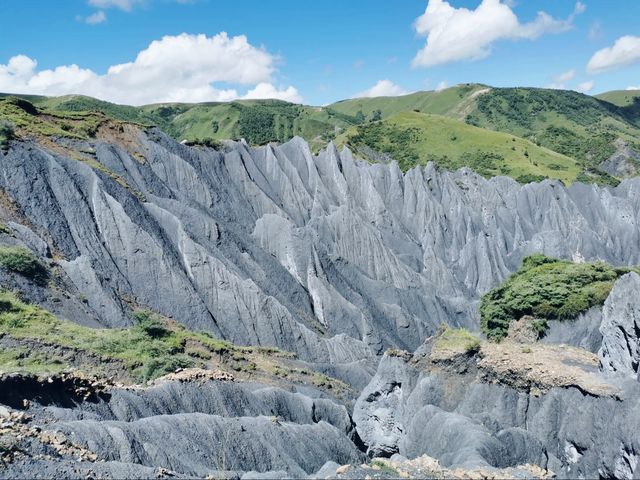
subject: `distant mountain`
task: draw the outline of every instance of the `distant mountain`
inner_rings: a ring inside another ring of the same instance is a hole
[[[554,177],[570,183],[575,180],[613,185],[626,176],[635,175],[640,169],[637,159],[640,151],[640,107],[633,92],[611,92],[594,97],[571,91],[529,88],[495,88],[478,84],[463,84],[440,91],[418,92],[404,96],[349,99],[322,107],[298,105],[276,100],[259,100],[193,104],[171,103],[135,107],[118,105],[78,95],[60,97],[22,96],[44,112],[100,112],[116,120],[136,123],[144,126],[157,125],[176,140],[213,145],[222,140],[243,138],[252,145],[286,141],[296,136],[302,136],[316,153],[331,139],[340,145],[349,145],[361,156],[373,161],[397,160],[403,170],[431,160],[446,168],[469,166],[485,176],[508,175],[523,181]]]
[[[621,107],[625,107],[631,105],[635,102],[637,102],[640,97],[640,88],[635,90],[618,90],[606,92],[596,95],[595,97]]]

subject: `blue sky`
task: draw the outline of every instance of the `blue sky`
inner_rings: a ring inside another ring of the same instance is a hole
[[[640,2],[634,0],[601,1],[529,0],[449,0],[362,0],[310,2],[293,1],[207,0],[1,0],[0,11],[3,20],[0,32],[0,91],[49,94],[84,93],[113,101],[136,104],[172,100],[224,100],[232,98],[270,96],[319,105],[360,94],[391,94],[434,89],[465,82],[477,82],[497,86],[552,86],[594,93],[640,85]],[[147,50],[143,60],[135,61],[139,53]],[[110,66],[126,65],[108,73]],[[428,3],[432,13],[424,16]]]

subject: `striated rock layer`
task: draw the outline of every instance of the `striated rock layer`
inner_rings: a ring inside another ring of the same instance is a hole
[[[443,468],[491,471],[531,464],[565,476],[634,478],[638,474],[639,384],[638,275],[621,277],[602,311],[594,307],[572,324],[552,322],[546,343],[567,343],[582,348],[579,352],[545,344],[485,346],[471,356],[433,357],[428,340],[442,323],[478,331],[477,304],[479,297],[517,269],[523,256],[536,252],[580,261],[600,259],[616,265],[640,265],[640,179],[626,180],[614,189],[578,184],[568,187],[553,181],[521,185],[508,178],[483,179],[467,169],[444,173],[431,164],[402,173],[395,163],[370,165],[354,159],[348,150],[338,152],[333,145],[314,157],[302,139],[253,149],[242,143],[228,143],[223,152],[180,145],[157,130],[128,130],[127,142],[58,140],[45,147],[34,142],[14,142],[0,158],[0,207],[11,231],[7,243],[26,246],[55,266],[57,284],[65,293],[53,303],[48,287],[0,273],[0,282],[65,318],[91,326],[119,327],[130,324],[132,309],[146,306],[189,327],[241,344],[276,346],[363,391],[351,417],[344,405],[292,385],[290,392],[267,385],[173,380],[145,389],[113,389],[95,401],[26,402],[34,423],[26,425],[8,410],[10,446],[0,445],[14,460],[0,478],[111,476],[115,477],[184,476],[305,476],[320,472],[347,472],[338,464],[360,464],[364,454],[438,460]],[[375,363],[389,346],[398,354],[383,357],[376,374]],[[530,369],[526,355],[538,362]]]
[[[316,157],[299,137],[283,145],[251,148],[242,143],[228,144],[225,152],[181,146],[157,130],[133,135],[135,154],[126,152],[124,143],[65,143],[64,148],[44,148],[34,143],[14,142],[0,163],[0,185],[28,220],[17,234],[26,244],[53,251],[70,282],[86,300],[87,308],[69,309],[63,313],[72,320],[118,327],[130,323],[130,305],[148,306],[194,329],[203,329],[240,344],[272,345],[297,353],[304,360],[327,365],[352,383],[362,384],[367,369],[357,363],[394,345],[413,352],[442,322],[477,330],[476,303],[479,295],[493,287],[518,267],[521,257],[533,252],[575,259],[600,259],[616,264],[640,264],[640,179],[627,180],[615,189],[576,184],[568,188],[553,180],[524,186],[504,177],[486,180],[465,169],[451,173],[437,170],[432,164],[402,173],[395,163],[371,165],[355,160],[347,149],[339,153],[332,144]]]

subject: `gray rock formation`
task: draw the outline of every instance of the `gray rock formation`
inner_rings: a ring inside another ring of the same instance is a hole
[[[393,451],[410,458],[426,455],[438,459],[443,466],[450,468],[498,468],[513,467],[530,463],[553,471],[561,478],[635,478],[640,439],[637,434],[640,424],[640,385],[635,381],[619,383],[624,399],[586,394],[577,388],[554,388],[543,394],[478,381],[472,372],[459,373],[445,369],[427,369],[399,358],[384,356],[376,375],[358,399],[353,414],[360,436],[369,449],[368,454],[389,456]]]
[[[619,138],[613,142],[616,147],[616,152],[610,157],[604,161],[598,167],[610,175],[621,178],[631,177],[637,175],[640,170],[640,153],[629,146],[625,140]]]
[[[399,358],[384,357],[376,373],[372,367],[388,346],[415,352],[442,322],[478,331],[477,304],[480,296],[518,268],[523,257],[534,252],[571,259],[601,260],[620,265],[640,264],[640,179],[628,179],[615,188],[547,181],[523,185],[503,176],[487,180],[466,169],[447,173],[430,164],[402,173],[396,163],[370,165],[331,145],[315,157],[299,137],[283,145],[252,148],[241,142],[227,144],[224,151],[186,147],[154,129],[134,134],[127,143],[60,141],[61,147],[49,150],[30,142],[14,142],[0,163],[0,187],[21,214],[9,225],[13,233],[1,242],[28,246],[54,267],[58,287],[72,298],[52,303],[53,290],[4,273],[0,281],[66,318],[92,326],[120,327],[131,323],[131,305],[146,306],[188,326],[240,344],[274,346],[294,352],[312,367],[364,389],[353,413],[358,435],[345,407],[307,392],[288,392],[263,385],[215,385],[167,384],[142,391],[118,390],[94,405],[32,407],[37,418],[105,461],[92,474],[143,477],[160,467],[190,477],[218,473],[232,476],[291,475],[298,478],[321,470],[331,472],[338,464],[363,462],[359,436],[370,455],[434,456],[446,467],[507,468],[531,462],[567,477],[637,477],[640,383],[619,377],[621,397],[593,395],[576,387],[553,388],[543,393],[480,380],[466,363],[454,372],[422,369]],[[546,341],[567,343],[601,351],[603,368],[637,374],[637,349],[624,357],[626,335],[637,340],[636,325],[629,320],[639,288],[632,274],[619,282],[609,302],[611,313],[589,312],[576,322],[577,330],[553,325]],[[11,465],[10,477],[89,476],[87,462],[49,461],[42,446],[42,457],[21,460]]]
[[[602,319],[602,306],[596,306],[581,314],[576,319],[570,320],[553,320],[548,322],[548,328],[544,336],[540,341],[551,344],[565,344],[579,347],[594,353],[598,352],[602,343],[602,334],[600,330]]]
[[[600,330],[602,337],[602,345],[598,352],[602,370],[615,372],[629,377],[638,378],[640,358],[640,277],[635,271],[621,277],[615,284],[603,307],[603,318]]]
[[[230,476],[238,478],[247,474],[247,478],[305,477],[319,470],[328,460],[342,464],[363,462],[364,456],[357,446],[351,419],[345,407],[332,401],[263,385],[222,381],[165,381],[148,388],[116,388],[100,395],[96,402],[75,402],[67,406],[57,404],[41,407],[35,400],[29,410],[32,425],[39,425],[38,429],[19,433],[24,439],[31,435],[30,456],[8,464],[6,477],[0,470],[0,478],[76,477],[89,472],[120,478],[156,477],[160,469],[180,477]],[[78,452],[90,451],[96,468],[74,463],[69,457],[70,444]],[[57,451],[37,442],[42,434],[63,435],[63,441],[49,442]],[[37,457],[38,451],[58,459]]]
[[[344,378],[361,382],[368,368],[360,362],[394,346],[414,351],[442,322],[477,330],[476,300],[516,269],[522,257],[535,251],[566,258],[602,259],[615,264],[640,264],[640,179],[627,180],[614,189],[577,184],[567,188],[555,180],[523,186],[504,176],[486,180],[465,169],[455,172],[440,171],[431,164],[402,173],[395,163],[369,165],[354,159],[348,150],[338,152],[332,144],[316,157],[299,137],[283,145],[251,148],[242,143],[229,144],[225,152],[181,146],[155,129],[131,139],[144,158],[126,152],[124,146],[98,141],[88,145],[70,143],[77,151],[93,149],[100,169],[30,143],[15,142],[0,164],[0,187],[14,200],[32,227],[24,242],[51,246],[72,286],[84,296],[93,316],[106,327],[130,324],[129,302],[145,305],[193,328],[206,330],[237,343],[278,346],[314,363],[340,365]],[[63,313],[77,321],[86,321],[83,312],[69,309]]]

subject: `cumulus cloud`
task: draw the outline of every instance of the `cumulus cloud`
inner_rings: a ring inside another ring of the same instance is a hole
[[[590,73],[598,73],[619,68],[640,62],[640,37],[628,35],[618,38],[612,46],[599,50],[592,56],[587,65],[587,71]]]
[[[586,81],[578,84],[576,87],[576,91],[583,93],[587,93],[591,91],[594,87],[595,86],[595,82],[590,80],[591,81]]]
[[[356,94],[351,98],[368,97],[391,96],[397,96],[404,95],[408,93],[406,90],[387,79],[379,80],[375,85],[368,89]]]
[[[83,21],[88,24],[93,25],[99,24],[104,22],[108,19],[104,11],[101,10],[96,12],[95,13],[84,18]]]
[[[272,99],[278,99],[296,103],[302,103],[303,100],[297,89],[292,86],[290,86],[283,90],[279,90],[270,83],[261,82],[253,89],[248,91],[242,98],[245,99],[263,99],[267,98]]]
[[[416,19],[414,27],[418,35],[426,37],[426,44],[416,55],[411,63],[415,67],[428,67],[458,61],[471,61],[485,58],[491,53],[492,45],[497,41],[506,39],[515,40],[524,39],[533,40],[544,34],[565,32],[572,27],[574,17],[584,11],[586,7],[580,2],[576,3],[573,13],[566,19],[556,19],[541,10],[535,19],[528,23],[521,23],[509,5],[498,0],[483,0],[475,10],[464,8],[454,8],[446,0],[429,0],[424,14]]]
[[[640,90],[640,85],[638,86],[629,86],[625,89],[628,90]]]
[[[152,43],[138,54],[134,61],[109,67],[106,73],[101,75],[75,65],[66,65],[44,70],[37,70],[37,61],[24,55],[13,56],[6,65],[0,64],[0,91],[48,95],[83,94],[115,102],[137,105],[149,103],[177,101],[191,102],[210,101],[224,101],[243,97],[235,88],[219,89],[214,83],[239,84],[252,88],[245,94],[251,98],[279,98],[294,101],[301,101],[301,97],[293,86],[279,91],[271,84],[277,58],[262,48],[253,47],[243,35],[232,37],[223,32],[213,36],[183,34],[175,36],[166,36]]]
[[[547,85],[547,88],[558,89],[565,89],[565,83],[571,80],[575,77],[575,69],[572,69],[561,73],[552,78],[551,83]]]

